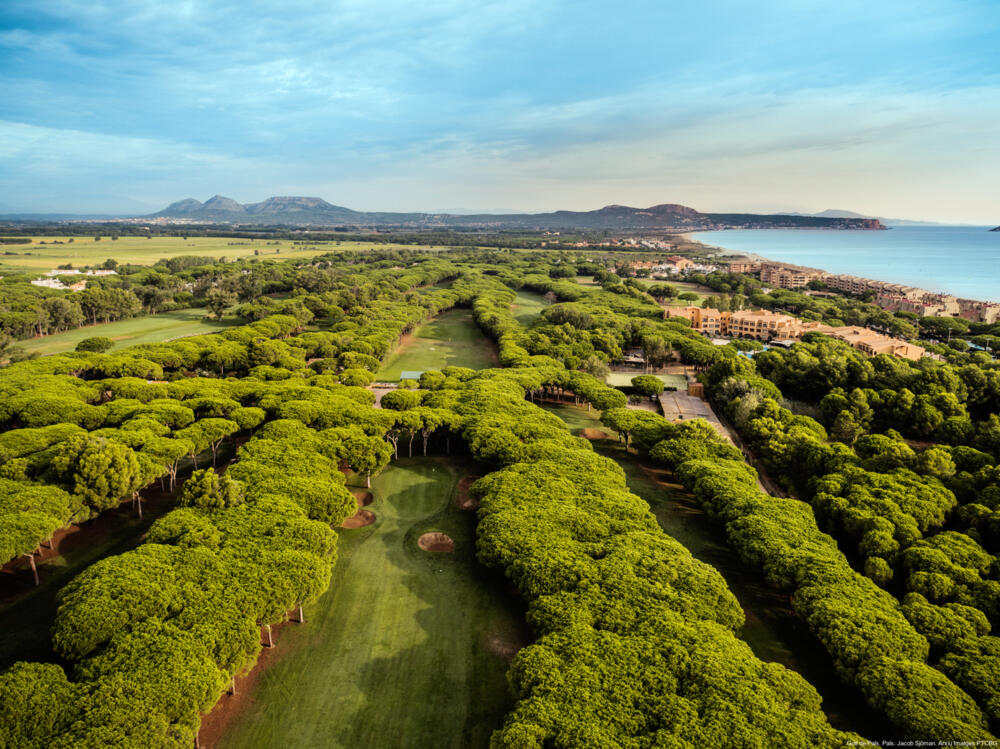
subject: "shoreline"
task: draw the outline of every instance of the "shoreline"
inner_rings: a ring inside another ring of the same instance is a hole
[[[693,231],[674,235],[687,243],[700,247],[709,258],[716,259],[720,257],[747,258],[752,261],[790,267],[806,268],[834,277],[851,277],[875,284],[904,286],[923,291],[929,297],[953,298],[958,301],[987,306],[1000,304],[1000,299],[981,299],[963,296],[957,292],[927,288],[919,285],[902,282],[888,278],[875,278],[846,271],[834,272],[821,267],[800,265],[795,262],[771,258],[754,251],[745,251],[707,243],[693,236],[693,234],[705,232]],[[799,231],[793,228],[783,231]]]

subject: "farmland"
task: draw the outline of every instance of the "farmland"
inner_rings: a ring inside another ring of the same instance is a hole
[[[439,459],[402,459],[373,481],[375,524],[341,532],[339,559],[329,591],[306,611],[306,624],[285,627],[274,664],[260,675],[251,704],[232,720],[219,748],[307,746],[339,747],[414,746],[455,747],[484,746],[510,706],[504,678],[507,660],[523,640],[522,615],[501,580],[477,565],[474,554],[474,515],[457,508],[452,500],[464,466]],[[445,531],[456,543],[452,554],[434,554],[417,548],[417,537],[427,531]]]
[[[377,244],[358,242],[294,242],[290,240],[256,240],[227,237],[180,237],[154,236],[148,239],[144,237],[123,236],[116,240],[104,235],[98,242],[92,237],[75,236],[69,244],[70,237],[34,237],[31,244],[6,246],[0,258],[0,273],[17,271],[30,272],[46,271],[67,264],[79,267],[100,265],[109,257],[122,264],[152,265],[161,260],[184,255],[195,255],[217,259],[223,257],[230,260],[256,256],[277,260],[312,257],[331,252],[379,249],[414,249],[407,245]]]

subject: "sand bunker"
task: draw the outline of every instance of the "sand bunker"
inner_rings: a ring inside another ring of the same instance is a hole
[[[356,514],[348,518],[342,523],[342,527],[350,529],[363,527],[371,524],[375,522],[376,518],[375,514],[368,510],[359,510]]]
[[[429,552],[444,553],[449,553],[454,551],[454,542],[450,537],[443,533],[439,532],[432,532],[421,535],[418,540],[418,546],[422,549]]]
[[[476,476],[472,476],[461,479],[457,487],[455,500],[455,504],[461,509],[470,511],[478,509],[480,505],[479,501],[468,496],[468,492],[471,485],[480,477]]]
[[[581,436],[591,441],[598,440],[611,439],[611,437],[605,432],[603,430],[590,428],[584,428],[581,432]]]
[[[369,491],[355,491],[353,493],[359,508],[365,507],[369,505],[373,502],[373,494]]]

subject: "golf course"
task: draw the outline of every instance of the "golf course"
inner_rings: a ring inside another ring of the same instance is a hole
[[[484,336],[475,321],[470,310],[456,308],[447,311],[418,327],[411,333],[404,336],[386,359],[376,376],[381,380],[399,380],[402,372],[414,371],[439,370],[447,365],[480,369],[497,366],[496,348],[492,341]]]
[[[441,458],[398,460],[373,480],[373,501],[364,508],[375,514],[374,524],[339,532],[338,560],[330,588],[315,604],[305,609],[305,623],[284,625],[275,646],[249,678],[255,681],[252,691],[241,685],[237,698],[226,696],[207,719],[201,735],[201,747],[387,747],[394,746],[455,747],[485,746],[512,704],[504,679],[508,662],[525,639],[523,610],[499,576],[481,567],[475,559],[474,513],[459,509],[454,502],[460,481],[471,467]],[[455,544],[452,553],[425,552],[417,543],[421,535],[444,532]]]
[[[115,345],[112,350],[134,345],[149,343],[158,343],[184,337],[218,332],[242,322],[235,317],[226,317],[221,320],[213,319],[205,308],[191,308],[137,317],[123,320],[78,328],[45,336],[19,341],[17,345],[27,352],[42,355],[55,354],[73,350],[80,341],[90,337],[101,336],[111,338]]]

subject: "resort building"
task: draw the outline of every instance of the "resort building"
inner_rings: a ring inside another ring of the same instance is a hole
[[[690,322],[693,329],[711,338],[725,335],[726,323],[729,313],[723,313],[716,309],[691,306],[684,307],[666,307],[664,311],[664,318],[684,318]]]
[[[674,269],[678,272],[682,272],[694,265],[694,262],[689,259],[674,255],[667,258],[664,264]]]
[[[765,262],[760,265],[760,278],[763,283],[775,287],[789,289],[805,287],[810,281],[823,279],[827,274],[823,271],[811,268]]]
[[[804,333],[812,331],[827,332],[832,329],[820,323],[809,321],[803,321],[795,317],[765,310],[720,311],[713,308],[690,307],[667,307],[664,312],[665,318],[683,318],[689,320],[693,329],[710,338],[751,338],[759,340],[769,340],[773,338],[800,338]]]
[[[721,267],[730,273],[747,274],[751,274],[758,273],[761,269],[761,263],[747,258],[732,260],[721,263]]]
[[[926,349],[902,340],[878,333],[867,328],[856,326],[846,326],[831,329],[829,334],[836,338],[869,355],[887,354],[904,358],[914,361],[918,360],[925,355]]]
[[[664,318],[683,318],[690,321],[692,329],[712,339],[739,338],[750,338],[765,341],[778,341],[780,345],[790,345],[809,332],[819,332],[834,337],[869,355],[887,354],[915,361],[927,354],[924,348],[859,326],[832,327],[816,321],[805,321],[795,317],[764,310],[747,310],[732,312],[690,306],[686,307],[667,307],[664,311]]]

